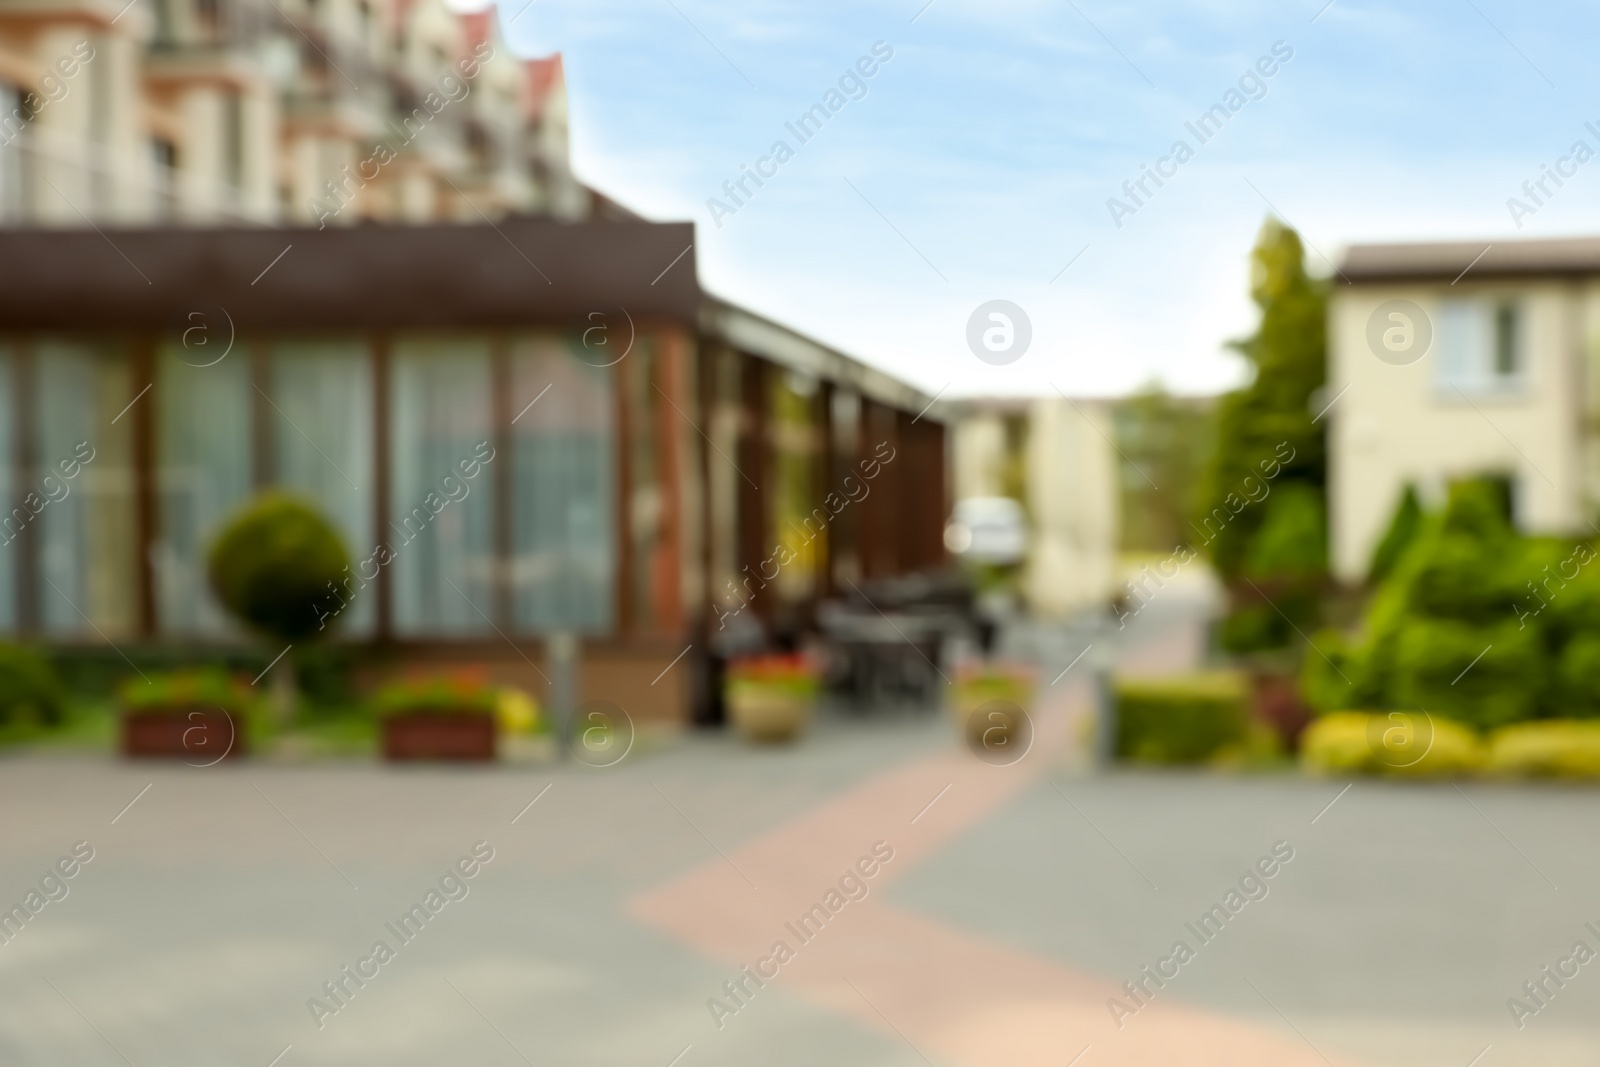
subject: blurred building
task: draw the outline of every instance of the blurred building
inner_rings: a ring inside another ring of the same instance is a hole
[[[477,220],[519,210],[579,218],[595,206],[568,166],[566,96],[561,56],[518,60],[503,43],[493,10],[458,15],[441,0],[5,0],[0,5],[0,220],[78,226],[86,217],[119,225],[156,223],[353,224],[363,221]]]
[[[568,165],[561,60],[517,61],[501,43],[491,13],[459,16],[435,0],[403,2],[204,0],[0,0],[0,73],[14,102],[0,149],[0,198],[13,228],[0,231],[0,492],[13,506],[0,525],[0,631],[112,656],[240,642],[206,587],[205,552],[224,517],[256,491],[280,486],[313,500],[337,526],[365,580],[336,620],[341,638],[392,662],[488,663],[503,679],[536,688],[547,635],[572,632],[583,637],[582,699],[613,699],[636,717],[687,718],[698,667],[731,617],[748,632],[804,625],[842,583],[938,567],[947,507],[943,407],[915,389],[788,328],[702,292],[697,282],[693,225],[648,223],[575,181]]]
[[[1349,250],[1340,269],[1329,312],[1329,492],[1332,562],[1336,575],[1360,581],[1407,483],[1415,483],[1425,502],[1437,502],[1452,479],[1473,475],[1498,476],[1509,486],[1514,522],[1527,532],[1574,533],[1584,529],[1600,498],[1600,346],[1600,238],[1356,246]]]
[[[1103,401],[1039,398],[1023,400],[980,399],[962,402],[953,433],[952,464],[956,501],[1007,496],[1022,503],[1028,528],[1026,560],[1020,576],[1019,591],[1030,609],[1039,615],[1059,618],[1105,605],[1113,595],[1116,572],[1118,467],[1110,435],[1113,431],[1110,405]]]

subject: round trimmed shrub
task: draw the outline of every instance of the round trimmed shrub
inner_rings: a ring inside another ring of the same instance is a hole
[[[316,509],[294,496],[270,491],[245,504],[228,522],[214,541],[209,558],[209,581],[219,600],[247,629],[276,642],[300,642],[325,634],[324,617],[336,618],[340,600],[334,593],[348,568],[348,555],[337,533]]]

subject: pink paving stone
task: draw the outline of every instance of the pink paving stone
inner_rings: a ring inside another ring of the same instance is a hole
[[[975,934],[880,903],[883,888],[993,812],[1050,767],[1081,731],[1087,689],[1066,687],[1037,713],[1035,747],[1019,764],[1001,769],[979,762],[953,742],[950,751],[892,767],[810,811],[727,853],[731,862],[716,858],[632,899],[630,914],[727,966],[729,976],[767,956],[780,939],[796,953],[767,985],[907,1040],[928,1057],[973,1067],[1062,1067],[1089,1045],[1081,1067],[1185,1064],[1197,1067],[1327,1067],[1328,1061],[1292,1033],[1158,999],[1118,1030],[1105,1004],[1120,982],[1058,965]],[[895,854],[868,882],[869,896],[849,903],[805,942],[787,927],[811,908],[878,841],[888,842]],[[757,1012],[765,990],[757,990],[750,1007]],[[722,1020],[729,1027],[741,1025],[738,1016]]]

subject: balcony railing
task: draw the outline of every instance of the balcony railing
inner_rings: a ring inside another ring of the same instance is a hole
[[[0,139],[0,224],[11,226],[43,224],[193,222],[214,224],[228,222],[260,223],[266,221],[248,211],[241,191],[220,183],[201,190],[186,191],[182,172],[147,155],[114,151],[103,144],[27,125],[8,140]],[[48,211],[44,207],[53,201],[64,202],[66,210]]]

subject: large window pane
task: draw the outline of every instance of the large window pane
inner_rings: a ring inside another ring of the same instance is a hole
[[[470,337],[412,338],[397,341],[392,365],[390,451],[392,465],[391,511],[385,536],[395,555],[392,565],[395,631],[404,634],[475,634],[494,631],[487,617],[493,614],[493,469],[481,461],[493,457],[491,365],[488,342]],[[464,477],[462,464],[477,472],[475,478]]]
[[[14,506],[22,497],[14,478],[15,448],[14,414],[15,410],[15,361],[14,346],[0,340],[0,501],[6,501],[8,506]],[[19,569],[19,551],[11,532],[0,528],[0,631],[14,631],[17,627],[17,580]]]
[[[227,615],[212,595],[207,578],[207,555],[212,539],[232,512],[249,497],[251,489],[251,386],[248,360],[240,352],[206,367],[193,365],[182,347],[166,347],[158,357],[157,384],[153,401],[157,410],[159,532],[153,551],[159,625],[167,633],[223,632],[231,628]]]
[[[363,587],[358,579],[375,577],[377,564],[362,566],[375,552],[377,535],[374,530],[373,373],[368,349],[361,339],[283,341],[272,347],[272,391],[276,482],[316,505],[338,531],[350,555],[354,574],[348,606],[340,613],[338,633],[357,636],[370,633],[375,626],[375,590],[370,581]]]
[[[124,352],[114,346],[41,338],[35,346],[36,395],[33,438],[39,484],[47,476],[61,480],[64,470],[75,470],[76,476],[61,482],[66,494],[44,505],[29,530],[38,548],[39,580],[36,592],[41,628],[51,635],[114,638],[134,631],[137,619],[135,518],[131,442],[132,415],[124,412],[135,396]]]
[[[552,335],[522,340],[513,353],[513,399],[519,414],[513,426],[513,553],[514,623],[523,630],[607,633],[613,626],[615,555],[612,371],[592,366],[576,356],[560,338]]]

